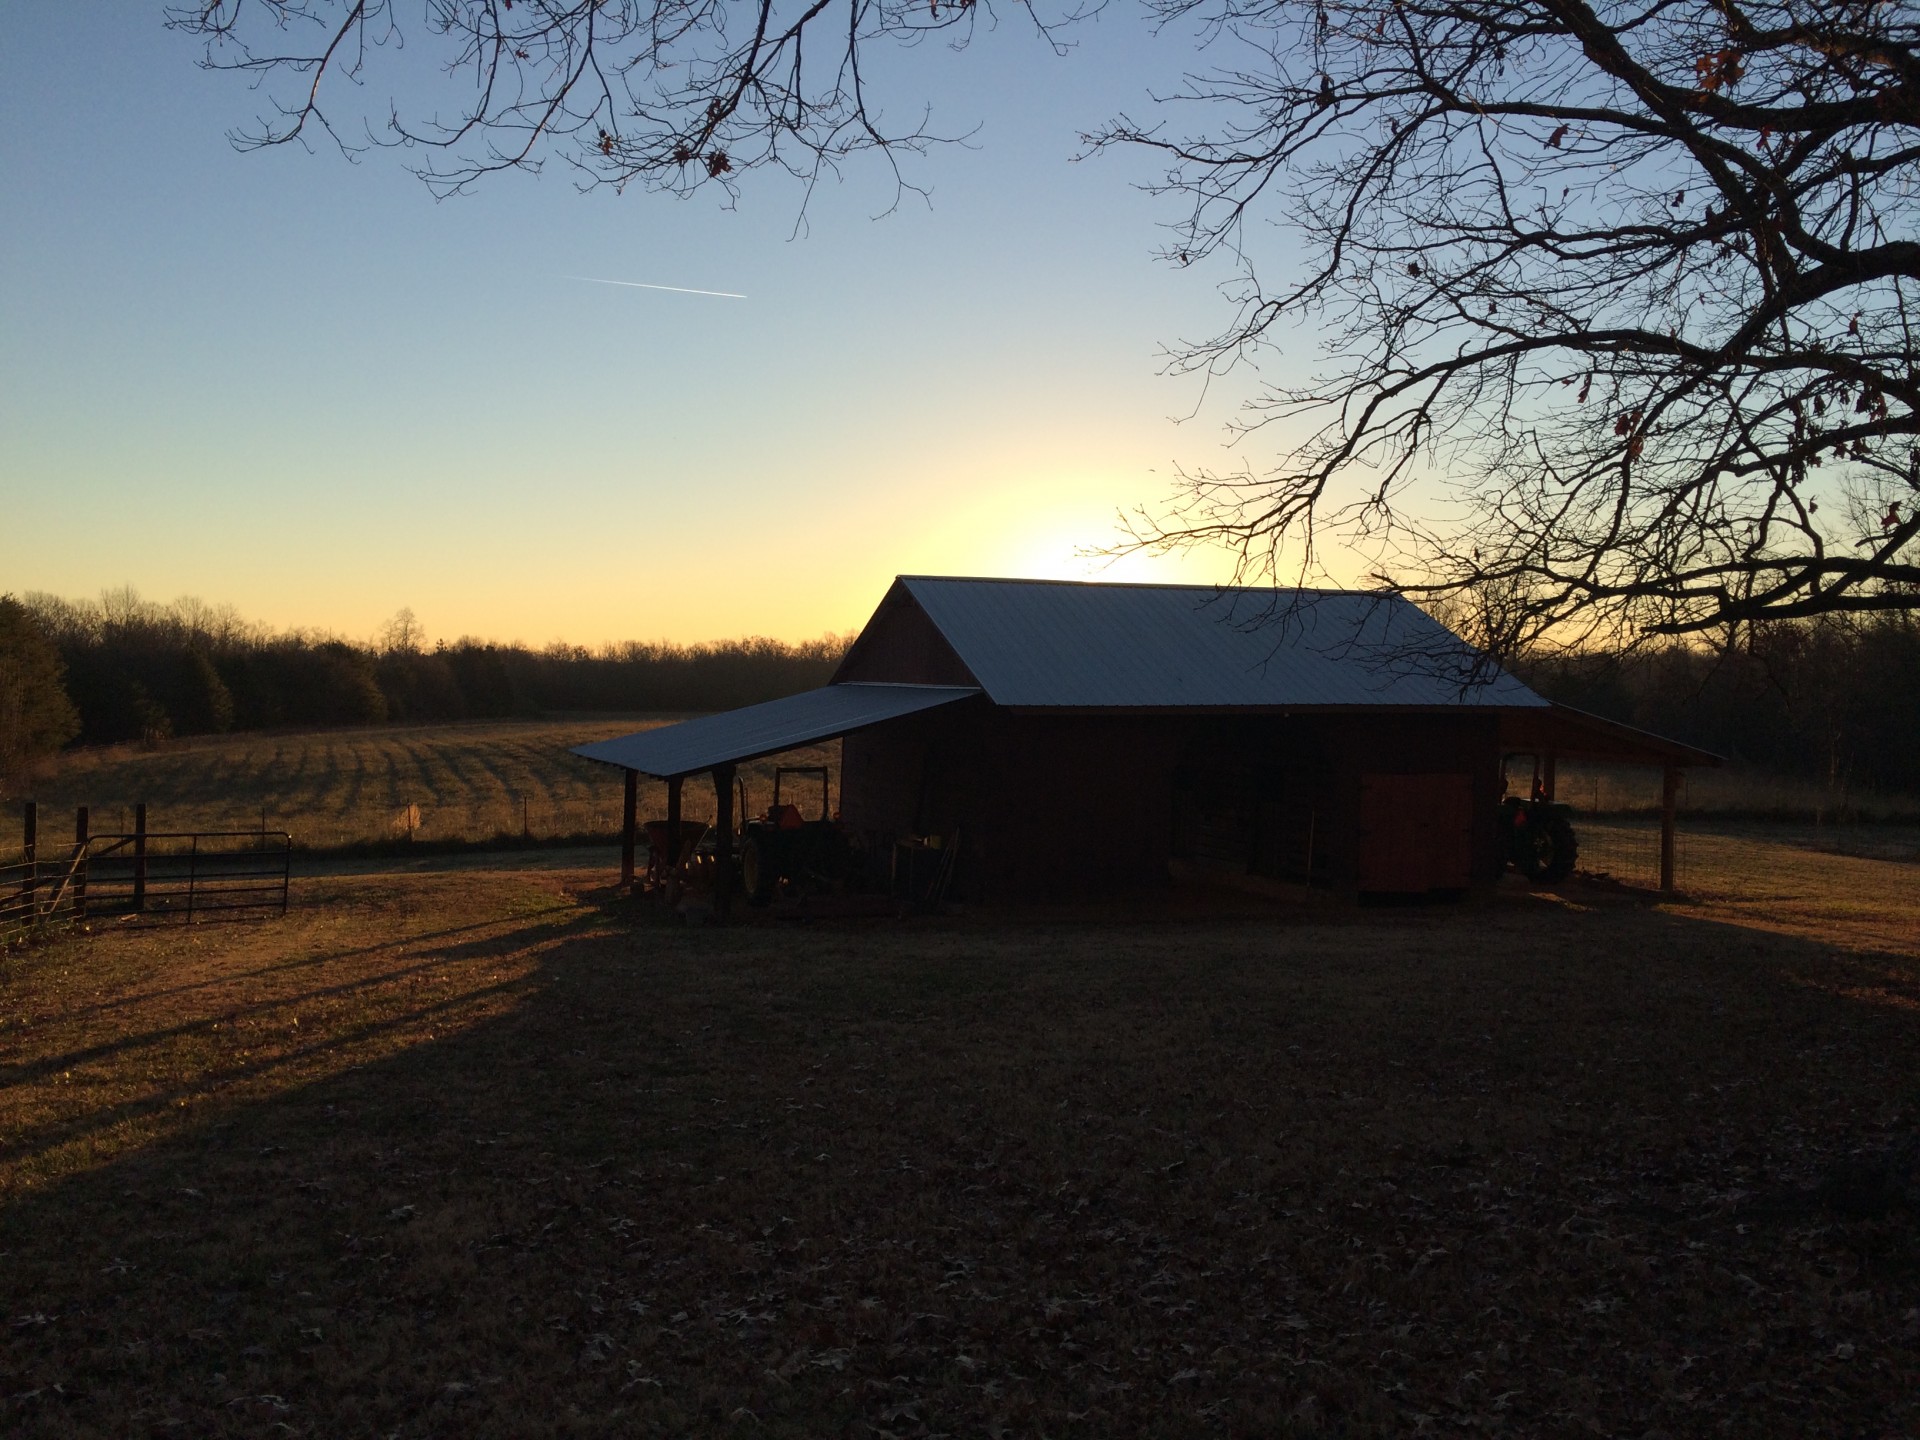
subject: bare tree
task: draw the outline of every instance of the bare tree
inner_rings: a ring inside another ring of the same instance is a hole
[[[401,607],[381,628],[374,645],[376,652],[385,655],[413,656],[422,652],[425,638],[424,631],[410,607]]]
[[[1223,334],[1177,352],[1178,367],[1217,372],[1243,361],[1261,365],[1306,325],[1327,336],[1318,377],[1264,388],[1241,424],[1280,437],[1284,458],[1272,469],[1190,474],[1183,504],[1138,532],[1147,545],[1227,542],[1252,572],[1312,563],[1332,534],[1371,553],[1386,580],[1419,597],[1471,604],[1491,645],[1686,633],[1822,613],[1920,607],[1920,384],[1912,326],[1920,272],[1920,10],[1871,0],[1371,0],[1156,0],[1167,17],[1204,15],[1253,57],[1244,67],[1191,80],[1168,103],[1198,111],[1196,134],[1122,119],[1094,141],[1150,147],[1166,158],[1165,188],[1192,203],[1169,256],[1180,264],[1225,251],[1243,265],[1239,314]]]
[[[205,66],[256,76],[273,102],[271,113],[232,137],[241,148],[273,146],[325,135],[348,151],[383,143],[426,151],[418,172],[439,195],[459,192],[490,172],[538,168],[550,151],[564,155],[588,184],[643,187],[683,194],[714,184],[733,194],[739,175],[757,168],[781,168],[810,185],[853,155],[876,152],[904,189],[916,189],[895,162],[939,140],[919,102],[889,112],[875,95],[874,52],[934,40],[963,47],[980,21],[984,0],[438,0],[205,0],[168,9],[168,25],[205,42]],[[365,124],[361,94],[382,57],[394,61],[392,83],[414,93],[412,104],[394,102],[381,125]],[[410,44],[446,73],[451,109],[437,110],[400,62]],[[1071,7],[1047,14],[1029,0],[1014,2],[1047,39],[1078,16]]]
[[[1190,473],[1183,503],[1137,530],[1146,547],[1226,543],[1249,575],[1312,571],[1331,541],[1360,549],[1388,584],[1476,619],[1476,639],[1502,652],[1534,640],[1700,633],[1756,621],[1920,606],[1920,398],[1911,309],[1920,275],[1920,8],[1893,0],[1147,0],[1174,38],[1210,30],[1209,72],[1162,99],[1148,124],[1122,118],[1091,142],[1146,147],[1165,158],[1164,190],[1191,204],[1167,256],[1180,265],[1218,254],[1238,261],[1237,317],[1220,335],[1176,351],[1175,368],[1207,372],[1267,364],[1312,331],[1325,345],[1317,377],[1273,379],[1237,423],[1279,460],[1229,473]],[[208,65],[260,76],[277,107],[241,144],[280,145],[322,130],[352,147],[337,117],[381,48],[418,35],[462,89],[446,119],[391,116],[367,141],[428,148],[422,174],[443,194],[500,169],[531,166],[555,143],[589,182],[687,192],[765,166],[812,181],[863,150],[890,164],[933,141],[923,106],[895,126],[870,90],[876,50],[935,39],[961,45],[982,16],[983,0],[220,0],[171,11],[171,24],[206,41]],[[1099,0],[1022,0],[1021,11],[1048,38]]]

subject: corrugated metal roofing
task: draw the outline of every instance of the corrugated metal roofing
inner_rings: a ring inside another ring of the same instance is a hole
[[[1537,707],[1548,703],[1515,678],[1497,670],[1487,684],[1462,685],[1476,654],[1444,627],[1402,597],[1366,593],[902,576],[900,580],[996,704],[1021,707],[1459,706]]]
[[[572,754],[664,778],[707,770],[726,763],[752,759],[843,735],[870,725],[977,695],[974,688],[881,684],[839,684],[760,704],[572,748]]]

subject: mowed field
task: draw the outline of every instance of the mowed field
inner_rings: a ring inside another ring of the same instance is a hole
[[[147,803],[150,828],[183,831],[260,828],[287,830],[303,846],[322,847],[393,840],[412,831],[419,841],[478,840],[524,835],[537,839],[618,833],[622,800],[621,772],[568,754],[569,748],[685,717],[633,714],[567,721],[491,722],[194,738],[154,750],[114,746],[69,755],[36,788],[44,835],[69,836],[74,806],[88,804],[96,833],[131,828],[133,805]],[[743,767],[752,804],[763,807],[771,796],[771,763]],[[705,819],[713,814],[712,786],[697,780],[684,787],[687,814]],[[0,816],[0,849],[18,845],[21,824],[18,806]],[[643,788],[643,819],[664,811],[664,786],[656,782]],[[785,763],[823,763],[825,748],[781,757]]]
[[[1827,826],[1839,822],[1867,834],[1878,825],[1920,826],[1920,797],[1896,792],[1878,792],[1828,784],[1730,764],[1682,771],[1678,802],[1681,813],[1703,818],[1738,819],[1804,817],[1809,823],[1818,815]],[[1661,801],[1661,773],[1657,768],[1599,764],[1566,759],[1558,768],[1557,797],[1584,813],[1614,815],[1625,813],[1657,814]],[[1532,762],[1516,763],[1516,775]]]
[[[1205,895],[1100,913],[688,931],[614,898],[606,865],[463,856],[430,873],[309,876],[283,921],[80,936],[0,959],[0,1427],[8,1436],[123,1435],[1787,1435],[1888,1436],[1920,1433],[1920,1225],[1881,1160],[1920,1129],[1920,904],[1912,866],[1766,848],[1709,898],[1660,907],[1588,887],[1548,895],[1511,884],[1483,904],[1388,912]]]

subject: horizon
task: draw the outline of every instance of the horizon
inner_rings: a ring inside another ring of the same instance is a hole
[[[64,596],[41,590],[0,591],[0,598],[12,598],[33,610],[38,602],[47,600],[78,609],[98,609],[108,597],[123,597],[160,618],[176,620],[192,628],[194,623],[178,612],[198,608],[203,613],[232,619],[247,628],[262,631],[270,638],[296,638],[323,643],[337,641],[378,651],[385,649],[381,632],[405,615],[418,624],[418,616],[406,605],[366,632],[353,632],[326,625],[276,625],[260,620],[226,601],[207,601],[203,596],[184,594],[163,601],[142,595],[134,585],[106,586],[87,597]],[[517,636],[510,638],[462,629],[416,637],[410,647],[422,652],[468,644],[520,649],[536,653],[562,646],[596,652],[623,645],[662,645],[688,649],[764,640],[792,647],[824,642],[852,642],[861,627],[857,626],[810,635],[784,636],[754,630],[684,640],[631,634],[589,643],[559,635],[540,642]]]
[[[813,633],[783,635],[751,628],[727,634],[686,639],[628,634],[589,642],[558,635],[540,642],[520,636],[510,638],[464,629],[414,637],[411,648],[421,650],[470,644],[542,652],[559,646],[598,652],[624,645],[661,645],[693,649],[765,640],[792,647],[824,643],[850,645],[862,632],[893,581],[917,579],[994,583],[1126,586],[1130,588],[1184,589],[1246,592],[1291,590],[1320,595],[1371,593],[1358,588],[1264,585],[1245,582],[1200,582],[1062,577],[902,572],[891,579],[858,622]],[[236,604],[187,593],[160,601],[141,594],[136,585],[102,586],[90,596],[61,595],[42,590],[0,591],[0,597],[11,596],[32,609],[41,600],[80,610],[103,609],[114,603],[144,610],[192,626],[191,614],[218,616],[278,636],[343,642],[383,650],[382,634],[404,618],[410,627],[421,625],[417,611],[404,605],[366,632],[356,633],[324,625],[275,625],[248,615]]]

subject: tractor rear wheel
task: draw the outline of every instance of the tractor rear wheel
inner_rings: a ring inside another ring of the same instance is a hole
[[[777,870],[767,852],[767,846],[760,837],[750,835],[743,842],[740,854],[740,875],[743,893],[749,904],[763,907],[772,900],[778,880]]]
[[[1576,837],[1570,824],[1563,816],[1553,815],[1536,822],[1523,837],[1520,867],[1529,879],[1542,883],[1555,883],[1566,878],[1575,866],[1578,850]]]

